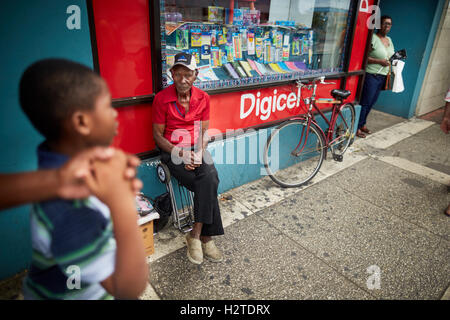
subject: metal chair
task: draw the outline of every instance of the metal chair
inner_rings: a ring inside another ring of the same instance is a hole
[[[174,189],[169,169],[166,164],[160,162],[157,166],[157,174],[160,182],[166,185],[166,189],[170,196],[172,207],[172,213],[174,226],[184,233],[191,231],[194,223],[193,198],[193,192],[192,192],[183,186],[175,179],[176,183],[176,187]],[[179,205],[177,205],[177,199],[176,195],[178,195],[178,199]]]

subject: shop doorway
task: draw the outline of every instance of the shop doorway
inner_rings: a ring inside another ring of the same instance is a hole
[[[426,70],[428,66],[429,59],[445,0],[424,1],[420,0],[411,0],[407,2],[398,0],[391,0],[387,1],[380,1],[381,15],[388,15],[392,17],[393,25],[389,35],[392,39],[396,50],[406,48],[408,55],[405,67],[403,71],[403,77],[405,89],[402,93],[382,92],[374,108],[387,113],[406,118],[410,118],[414,115],[416,107]]]

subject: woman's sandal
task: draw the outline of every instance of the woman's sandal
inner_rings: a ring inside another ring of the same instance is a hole
[[[359,129],[358,128],[356,135],[357,137],[362,138],[366,138],[366,135]]]
[[[365,133],[370,134],[372,133],[368,128],[364,126],[364,128],[363,126],[360,130]]]

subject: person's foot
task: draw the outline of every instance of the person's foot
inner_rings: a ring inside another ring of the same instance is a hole
[[[364,133],[369,134],[373,133],[365,126],[363,126],[360,130]]]
[[[200,239],[196,239],[191,237],[189,233],[186,235],[187,249],[187,256],[189,260],[190,261],[195,264],[201,264],[203,261],[203,256],[202,245]]]
[[[217,248],[213,240],[212,240],[205,243],[202,243],[203,252],[205,257],[209,260],[213,262],[221,262],[223,259],[223,255],[221,251]]]
[[[446,216],[450,217],[450,203],[447,208],[444,212],[444,213]]]
[[[362,129],[358,129],[356,135],[356,136],[360,138],[364,138],[367,136],[360,130]]]

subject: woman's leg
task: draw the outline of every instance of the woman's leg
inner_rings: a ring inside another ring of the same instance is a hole
[[[363,123],[361,128],[365,126],[366,124],[367,118],[369,114],[376,102],[382,89],[385,84],[386,80],[386,76],[382,76],[378,75],[380,76],[376,76],[376,80],[374,84],[374,93],[371,101],[370,102],[369,106],[367,109],[366,115]]]
[[[360,116],[357,129],[361,129],[366,123],[367,117],[373,105],[378,97],[380,85],[376,75],[371,74],[367,73],[363,87],[361,99],[360,103],[361,105],[361,109]]]

